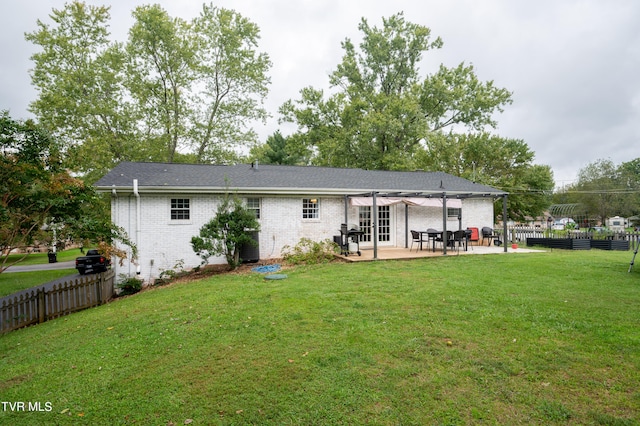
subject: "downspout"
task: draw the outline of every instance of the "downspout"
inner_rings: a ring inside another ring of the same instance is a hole
[[[139,250],[141,227],[141,205],[140,196],[138,188],[138,180],[134,178],[133,183],[133,191],[136,198],[136,228],[135,232],[136,236],[136,240],[135,244]],[[141,275],[141,268],[139,262],[136,268],[136,275]]]

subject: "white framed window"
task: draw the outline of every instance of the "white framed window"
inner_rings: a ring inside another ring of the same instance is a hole
[[[261,215],[261,213],[260,198],[247,198],[246,201],[246,206],[247,210],[254,212],[256,219],[260,219]]]
[[[186,198],[172,198],[171,203],[170,216],[171,220],[190,220],[190,199]]]
[[[303,200],[302,219],[319,219],[319,200],[316,198],[304,198]]]

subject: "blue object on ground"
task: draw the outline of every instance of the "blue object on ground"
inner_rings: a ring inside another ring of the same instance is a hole
[[[263,278],[266,280],[277,280],[286,279],[288,275],[284,274],[269,274],[271,275],[267,275]]]
[[[274,264],[272,265],[266,265],[253,268],[252,267],[252,271],[260,273],[268,273],[275,272],[281,269],[279,264]]]

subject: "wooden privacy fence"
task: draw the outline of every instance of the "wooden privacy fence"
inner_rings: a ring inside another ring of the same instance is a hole
[[[111,300],[114,294],[115,271],[111,270],[102,273],[86,276],[54,285],[50,290],[44,287],[33,289],[24,294],[9,299],[8,303],[4,300],[0,309],[0,333],[5,333],[20,328],[39,323],[85,309],[103,304]]]

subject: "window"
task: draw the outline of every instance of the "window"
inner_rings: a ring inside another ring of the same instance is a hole
[[[309,199],[305,198],[307,199],[303,199],[303,219],[319,219],[319,208],[318,199],[314,198]]]
[[[447,217],[449,218],[453,218],[457,219],[461,214],[461,208],[447,208]]]
[[[247,198],[246,202],[246,206],[247,210],[254,212],[256,219],[260,219],[260,198]]]
[[[171,199],[171,220],[190,220],[190,199],[183,199],[177,198],[175,199]]]

